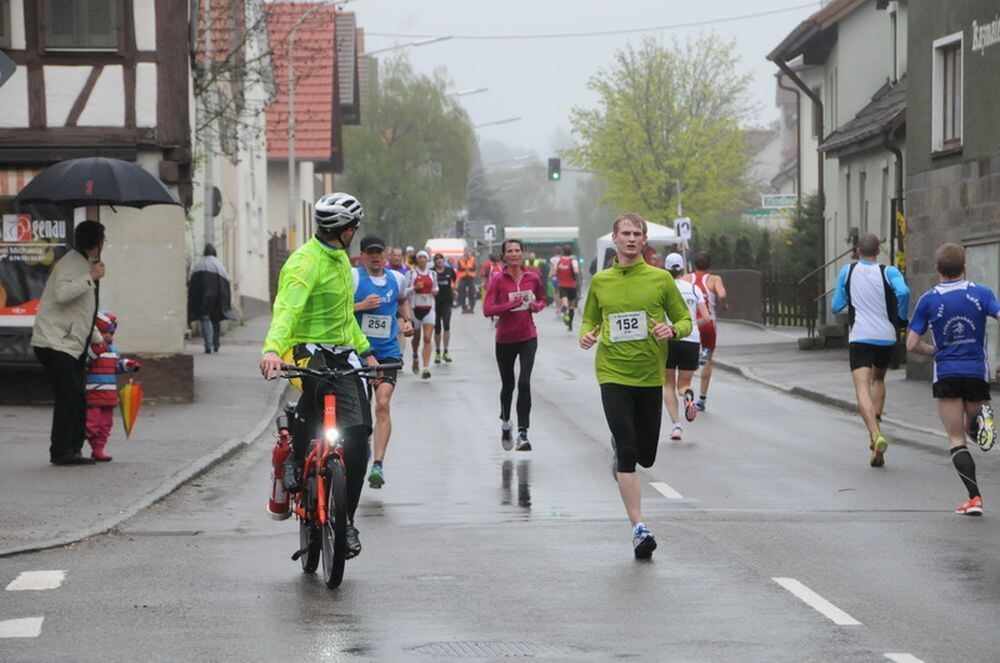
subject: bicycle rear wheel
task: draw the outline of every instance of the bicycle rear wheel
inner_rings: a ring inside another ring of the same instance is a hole
[[[307,507],[308,517],[299,521],[300,548],[308,551],[300,557],[303,572],[309,574],[315,573],[319,565],[321,549],[320,536],[320,528],[313,527],[313,516],[311,507]],[[306,493],[306,505],[315,505],[316,483],[314,475],[307,480]]]
[[[328,588],[337,588],[342,582],[346,557],[346,535],[347,525],[346,502],[346,477],[343,465],[338,457],[332,455],[326,467],[329,487],[327,502],[327,517],[321,531],[324,581]]]

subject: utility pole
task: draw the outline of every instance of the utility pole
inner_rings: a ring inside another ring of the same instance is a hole
[[[214,121],[211,116],[212,111],[211,104],[214,86],[211,76],[214,66],[214,59],[211,32],[211,0],[202,0],[205,48],[205,60],[204,64],[206,87],[204,91],[202,105],[206,120],[202,143],[202,147],[205,161],[204,166],[204,189],[203,193],[204,209],[204,244],[214,243],[214,197],[213,192],[214,188],[213,159],[214,142],[212,136]]]

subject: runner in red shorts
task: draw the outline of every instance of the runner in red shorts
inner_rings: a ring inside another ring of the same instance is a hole
[[[709,318],[703,318],[699,312],[698,321],[702,348],[699,362],[702,366],[699,397],[696,404],[699,411],[705,411],[708,391],[712,373],[717,332],[716,323],[718,307],[728,308],[727,294],[722,278],[718,275],[709,273],[711,266],[711,255],[707,252],[703,251],[696,254],[694,258],[695,273],[682,277],[701,290],[705,298],[709,313]]]

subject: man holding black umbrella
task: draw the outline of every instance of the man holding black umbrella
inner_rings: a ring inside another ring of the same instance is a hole
[[[56,465],[92,465],[95,460],[81,456],[85,435],[86,406],[85,387],[85,356],[98,308],[98,283],[105,274],[105,266],[100,257],[104,242],[104,226],[95,221],[84,221],[76,227],[74,235],[74,250],[68,252],[54,266],[41,296],[31,340],[36,357],[45,369],[53,387],[55,399],[51,432],[50,461]]]

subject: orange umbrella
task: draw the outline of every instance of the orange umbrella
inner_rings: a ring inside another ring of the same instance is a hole
[[[119,393],[121,412],[127,438],[129,438],[142,402],[142,386],[140,382],[136,382],[130,380],[127,384],[121,388]]]

